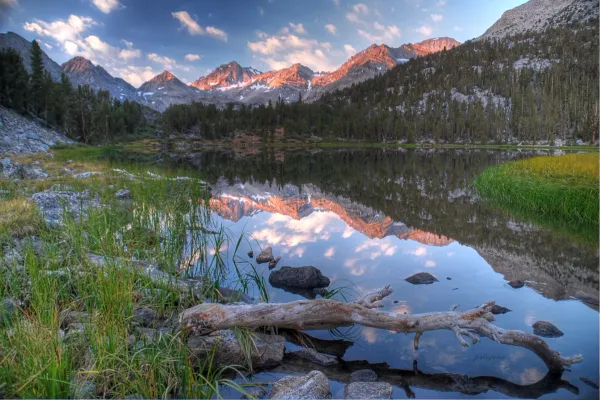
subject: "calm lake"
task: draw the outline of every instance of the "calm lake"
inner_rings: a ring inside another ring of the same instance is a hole
[[[245,155],[219,149],[188,154],[177,162],[199,170],[212,186],[213,224],[223,226],[234,239],[245,233],[247,237],[236,253],[243,260],[251,247],[256,253],[269,246],[282,258],[278,266],[315,266],[348,296],[391,284],[395,293],[383,302],[385,310],[408,314],[447,310],[456,303],[463,311],[491,300],[513,311],[495,318],[498,326],[532,332],[532,324],[539,320],[550,321],[565,333],[563,337],[545,340],[564,355],[583,354],[585,360],[560,376],[548,376],[544,363],[528,350],[495,343],[487,339],[468,349],[460,346],[451,331],[425,332],[418,351],[413,350],[413,336],[357,326],[336,331],[310,331],[311,336],[323,339],[345,339],[354,342],[343,354],[344,364],[332,369],[290,361],[289,365],[258,373],[250,379],[261,382],[274,381],[283,374],[301,374],[320,368],[331,380],[333,398],[342,398],[346,372],[369,367],[395,387],[393,398],[457,398],[469,394],[484,398],[524,397],[565,398],[597,398],[598,391],[578,378],[587,377],[598,384],[599,321],[598,312],[598,243],[570,231],[531,221],[493,207],[477,197],[472,182],[486,167],[510,160],[535,155],[529,151],[392,149],[332,150],[267,150]],[[412,285],[403,279],[417,272],[430,272],[440,281],[430,285]],[[268,286],[270,302],[285,302],[305,297]],[[527,282],[523,288],[513,289],[506,282],[519,279]],[[269,269],[266,263],[256,267],[268,282]],[[234,249],[220,249],[231,257]]]

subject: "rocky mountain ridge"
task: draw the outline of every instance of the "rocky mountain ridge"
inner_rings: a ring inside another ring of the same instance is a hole
[[[226,64],[223,64],[218,67],[212,72],[206,76],[200,77],[189,85],[193,87],[202,90],[224,90],[233,88],[250,83],[255,76],[262,74],[263,73],[250,67],[243,67],[235,61],[232,61]]]

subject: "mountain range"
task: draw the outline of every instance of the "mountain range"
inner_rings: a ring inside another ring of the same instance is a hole
[[[144,83],[137,89],[120,78],[113,77],[103,68],[82,57],[75,57],[60,66],[43,52],[43,62],[46,69],[56,81],[63,71],[74,85],[88,85],[96,90],[108,90],[114,99],[135,101],[161,112],[172,104],[182,104],[196,101],[223,106],[228,103],[256,105],[281,99],[286,102],[296,101],[301,96],[308,101],[315,101],[324,94],[364,81],[411,59],[459,46],[460,42],[448,37],[439,37],[416,43],[411,43],[395,48],[382,44],[374,44],[354,55],[336,70],[328,72],[316,72],[299,63],[279,70],[262,72],[250,67],[243,67],[235,61],[221,65],[208,75],[200,77],[188,86],[170,72],[165,71]],[[590,19],[598,15],[598,0],[531,0],[526,3],[504,13],[501,18],[476,40],[493,39],[530,31],[542,31],[549,27]],[[30,63],[30,42],[13,32],[0,34],[0,48],[15,48],[28,68]]]

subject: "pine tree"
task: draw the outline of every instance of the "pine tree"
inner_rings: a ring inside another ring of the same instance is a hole
[[[42,51],[37,41],[33,40],[31,47],[31,59],[30,94],[30,102],[32,110],[36,115],[40,115],[42,110],[44,101],[45,77],[42,55]]]

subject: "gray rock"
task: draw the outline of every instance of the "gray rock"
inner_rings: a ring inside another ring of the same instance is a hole
[[[188,339],[188,344],[193,358],[202,360],[216,347],[214,362],[218,365],[234,365],[247,364],[247,360],[246,355],[234,333],[229,330],[223,330],[214,332],[207,336],[193,336]],[[282,362],[284,354],[285,344],[285,340],[282,336],[276,335],[269,335],[261,333],[253,333],[254,344],[251,348],[250,360],[252,364],[251,368],[260,368],[277,366]]]
[[[272,269],[276,267],[281,258],[281,256],[279,256],[273,260],[269,262],[269,266],[268,264],[269,269]]]
[[[381,382],[353,382],[346,386],[344,390],[344,399],[391,399],[393,388],[389,383]]]
[[[102,176],[103,174],[103,173],[96,171],[88,171],[90,172],[85,172],[73,175],[75,179],[86,179],[91,177],[92,176]]]
[[[505,307],[495,304],[494,304],[491,309],[491,313],[496,315],[503,314],[510,312],[511,310]]]
[[[32,164],[28,165],[22,165],[18,162],[14,162],[9,158],[5,158],[0,161],[0,176],[9,179],[46,179],[49,175],[42,169],[37,167]]]
[[[266,393],[262,388],[256,387],[252,387],[248,388],[244,388],[247,394],[242,396],[241,399],[261,399],[265,397]]]
[[[159,342],[164,336],[172,333],[171,328],[164,327],[155,329],[151,328],[137,327],[135,331],[142,341],[153,342]]]
[[[254,253],[251,249],[251,251],[249,251],[247,255],[248,255],[249,258],[253,258],[254,257]]]
[[[324,366],[328,366],[338,364],[339,362],[337,358],[333,356],[325,354],[320,353],[315,350],[311,348],[305,348],[291,353],[295,355]]]
[[[325,276],[318,269],[313,266],[304,266],[302,267],[282,267],[281,269],[270,272],[269,281],[274,287],[288,287],[310,289],[330,286],[330,280]]]
[[[5,320],[12,318],[16,314],[19,304],[17,299],[11,297],[3,298],[0,304],[0,323]]]
[[[70,397],[76,399],[87,399],[94,398],[96,394],[96,385],[89,379],[74,379],[70,386]]]
[[[118,191],[117,191],[115,195],[116,198],[122,200],[127,200],[131,199],[131,191],[128,189],[122,189]]]
[[[520,280],[514,280],[508,282],[508,285],[515,289],[522,288],[524,285],[525,284],[524,281]]]
[[[405,279],[408,282],[415,285],[424,284],[431,284],[438,281],[435,277],[430,274],[426,272],[419,272]]]
[[[224,287],[218,289],[221,296],[220,300],[224,303],[228,303],[243,302],[247,304],[253,304],[255,299],[248,295],[238,290],[231,289]]]
[[[274,260],[273,252],[271,247],[268,247],[262,251],[258,254],[256,258],[256,262],[259,264],[266,263],[270,262]]]
[[[280,379],[273,383],[272,389],[268,398],[285,399],[321,399],[329,397],[330,393],[330,386],[327,377],[321,371],[313,371],[303,376],[287,376]]]
[[[533,330],[534,334],[540,336],[550,338],[554,338],[563,336],[565,334],[561,330],[551,323],[546,321],[538,321],[533,324]]]
[[[66,168],[62,168],[59,174],[60,175],[74,175],[75,173],[76,172],[72,169],[68,168],[64,167]]]
[[[351,376],[351,382],[376,382],[378,379],[377,375],[373,370],[369,369],[361,369],[363,370],[358,370],[352,373]]]
[[[47,224],[51,227],[57,227],[64,224],[65,219],[65,215],[70,215],[77,223],[83,218],[90,209],[102,207],[99,200],[92,197],[88,191],[80,192],[63,191],[51,192],[41,192],[34,194],[31,198],[39,208]]]
[[[144,327],[152,327],[157,325],[158,321],[158,316],[156,311],[150,308],[146,307],[142,307],[134,309],[132,318],[134,322]]]

